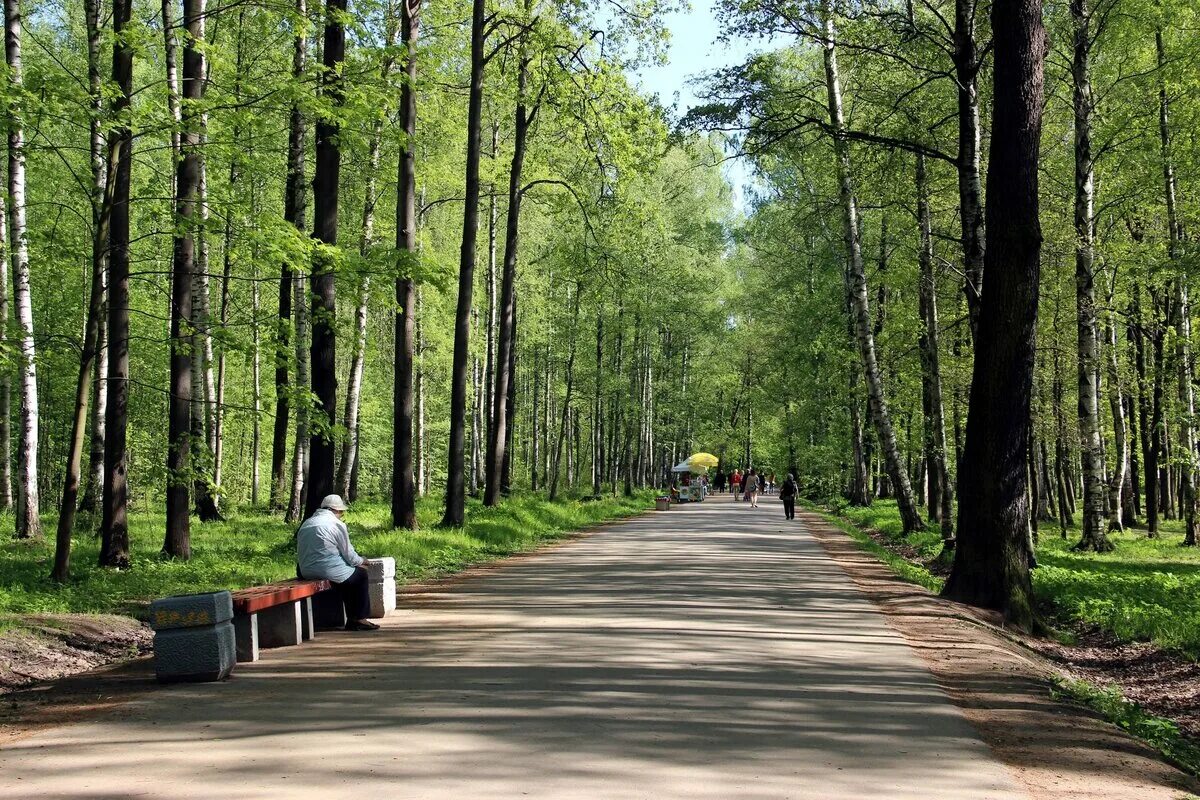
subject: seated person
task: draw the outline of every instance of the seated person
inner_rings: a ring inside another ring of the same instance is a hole
[[[324,498],[319,509],[302,523],[296,534],[298,574],[302,579],[328,579],[341,598],[347,618],[345,629],[349,631],[371,631],[380,629],[378,625],[365,618],[369,615],[368,571],[363,565],[366,560],[357,554],[350,542],[347,527],[341,520],[348,507],[339,495],[331,494]]]

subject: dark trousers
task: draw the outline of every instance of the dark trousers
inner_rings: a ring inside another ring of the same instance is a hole
[[[786,519],[793,520],[795,515],[795,496],[781,497],[783,503]]]
[[[370,613],[369,590],[369,575],[366,568],[360,566],[355,568],[353,575],[341,583],[331,582],[333,590],[337,591],[342,600],[348,621],[353,621],[366,619]]]

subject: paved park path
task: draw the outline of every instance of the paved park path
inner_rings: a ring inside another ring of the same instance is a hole
[[[742,799],[1007,800],[1023,796],[911,650],[799,523],[785,523],[776,500],[757,510],[719,499],[629,521],[423,594],[401,597],[402,607],[379,634],[324,633],[308,646],[266,652],[261,663],[239,666],[231,682],[155,689],[104,717],[47,731],[0,749],[0,798],[419,798],[461,800],[525,798],[738,800]]]

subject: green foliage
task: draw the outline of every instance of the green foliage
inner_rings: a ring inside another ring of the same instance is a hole
[[[189,562],[165,560],[158,554],[164,520],[160,514],[139,513],[131,516],[132,567],[118,572],[96,567],[98,542],[89,535],[76,537],[73,582],[58,586],[47,579],[53,554],[51,541],[8,541],[0,544],[0,624],[6,615],[56,612],[112,612],[136,614],[153,598],[176,594],[240,588],[295,577],[293,527],[274,517],[248,510],[233,514],[227,522],[193,525],[192,544],[195,555]],[[471,500],[467,527],[451,530],[434,528],[441,515],[438,501],[425,497],[417,506],[421,530],[414,532],[390,530],[390,509],[380,504],[356,504],[346,519],[356,548],[363,555],[390,555],[396,558],[398,581],[409,582],[456,571],[470,565],[523,551],[596,523],[638,513],[652,503],[648,494],[640,493],[631,498],[619,497],[584,503],[572,499],[551,503],[535,496],[518,495],[490,510]]]
[[[1171,721],[1148,713],[1137,704],[1124,698],[1116,686],[1100,687],[1081,680],[1071,680],[1056,676],[1052,692],[1055,697],[1074,700],[1101,713],[1105,718],[1137,737],[1144,740],[1156,748],[1172,763],[1193,775],[1200,775],[1200,746],[1193,740],[1182,735],[1177,725]]]

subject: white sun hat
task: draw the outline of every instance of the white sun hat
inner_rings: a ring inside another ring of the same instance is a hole
[[[321,503],[321,508],[337,511],[347,511],[348,507],[339,494],[331,494],[324,497]]]

